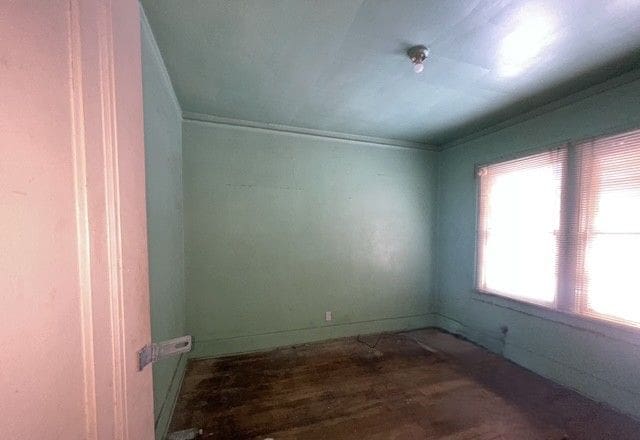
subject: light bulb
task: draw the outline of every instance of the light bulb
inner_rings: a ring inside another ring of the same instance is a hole
[[[429,54],[429,50],[426,46],[418,45],[419,46],[414,46],[408,49],[407,54],[414,66],[413,67],[415,73],[422,73],[424,69],[424,62],[427,58]]]

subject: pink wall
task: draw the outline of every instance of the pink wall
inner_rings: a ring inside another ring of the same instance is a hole
[[[140,49],[138,2],[133,0],[0,1],[0,231],[0,330],[4,341],[0,362],[0,439],[153,439],[151,369],[136,371],[136,350],[150,341],[149,320]]]
[[[0,41],[0,208],[0,258],[1,326],[4,343],[0,360],[0,438],[22,438],[81,439],[84,433],[84,392],[78,280],[75,211],[73,156],[71,130],[68,1],[5,1],[0,3],[0,27],[3,35]]]

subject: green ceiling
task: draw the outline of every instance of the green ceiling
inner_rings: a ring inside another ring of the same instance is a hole
[[[640,0],[550,0],[544,1],[412,0],[142,0],[183,110],[226,118],[334,132],[440,145],[596,83],[640,67]],[[432,51],[422,74],[415,74],[404,51],[412,44],[426,44]]]

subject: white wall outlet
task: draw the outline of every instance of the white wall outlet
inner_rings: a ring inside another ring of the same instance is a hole
[[[326,311],[325,314],[325,321],[332,321],[333,317],[332,316],[332,311]]]

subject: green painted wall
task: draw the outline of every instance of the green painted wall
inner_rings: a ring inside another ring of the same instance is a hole
[[[207,356],[266,348],[280,345],[375,331],[421,327],[431,324],[430,305],[434,259],[432,242],[435,228],[435,152],[387,147],[302,135],[192,121],[183,123],[185,214],[185,233],[188,329],[195,338],[194,356]],[[327,310],[333,311],[334,321],[325,322],[324,317]]]
[[[158,341],[184,335],[186,318],[185,305],[184,270],[183,198],[182,181],[182,122],[181,111],[150,29],[143,15],[142,22],[142,56],[146,174],[151,322],[153,340]],[[163,438],[170,417],[186,359],[175,358],[162,361],[153,365],[154,399],[157,438]]]
[[[506,300],[485,296],[474,292],[474,276],[476,201],[474,164],[491,161],[518,151],[560,143],[570,138],[577,139],[640,125],[640,81],[636,80],[562,107],[517,124],[452,147],[439,153],[437,254],[438,258],[438,282],[437,309],[439,314],[438,325],[467,337],[542,375],[561,383],[597,400],[605,402],[640,419],[640,336],[637,331],[626,331]],[[499,330],[504,324],[510,328],[505,338]]]

